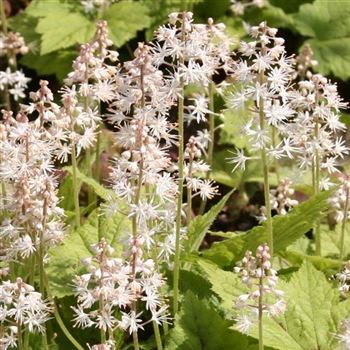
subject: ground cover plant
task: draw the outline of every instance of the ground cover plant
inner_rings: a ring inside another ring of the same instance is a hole
[[[228,1],[37,0],[19,1],[0,0],[1,27],[0,46],[0,87],[2,107],[0,125],[0,349],[71,349],[110,350],[114,349],[301,350],[350,349],[350,191],[347,86],[350,71],[349,62],[350,1],[300,0],[289,2],[276,0]]]

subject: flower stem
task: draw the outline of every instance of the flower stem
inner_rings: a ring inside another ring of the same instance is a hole
[[[56,304],[54,299],[52,299],[54,304],[54,313],[55,319],[57,322],[62,331],[67,338],[74,346],[77,350],[84,350],[84,349],[72,335],[66,327],[59,313],[58,308]]]
[[[183,143],[184,130],[183,126],[184,120],[184,100],[183,95],[184,83],[181,77],[180,84],[182,89],[182,93],[179,99],[178,114],[178,140],[179,144],[178,167],[178,193],[177,204],[176,227],[176,237],[175,248],[174,269],[173,292],[173,311],[175,316],[178,309],[179,278],[180,266],[180,236],[182,215],[182,208],[183,188],[184,180],[183,182],[184,170],[184,141]]]
[[[72,170],[73,190],[74,203],[75,211],[75,224],[76,228],[79,228],[81,223],[80,222],[80,217],[79,196],[79,186],[77,176],[77,161],[76,156],[75,145],[73,145],[72,150]]]
[[[17,331],[17,336],[18,342],[17,340],[18,350],[27,350],[24,348],[23,347],[22,332],[20,323],[18,321],[17,323],[17,327],[18,333]]]
[[[38,256],[39,269],[40,277],[39,275],[40,281],[40,291],[44,299],[45,299],[46,295],[45,281],[44,260],[44,231],[46,227],[47,212],[48,206],[46,196],[43,203],[43,209],[42,228],[40,232],[40,238]],[[42,342],[43,348],[44,350],[48,350],[47,336],[46,331],[46,329],[43,333],[42,338]],[[45,191],[47,191],[48,190],[47,185]]]
[[[6,13],[5,15],[4,1],[2,0],[0,2],[0,13],[2,28],[1,28],[4,35],[7,36],[8,32],[7,22]],[[5,109],[7,110],[11,110],[11,104],[9,92],[7,83],[4,86],[4,93],[3,91]],[[7,54],[7,59],[9,59],[8,55]]]
[[[138,350],[140,349],[139,345],[138,336],[137,332],[134,331],[132,334],[133,336],[133,340],[134,350]]]
[[[215,138],[215,117],[214,113],[215,113],[214,99],[215,85],[213,81],[210,81],[208,88],[209,105],[209,109],[212,113],[209,114],[209,118],[208,121],[210,140],[208,146],[207,163],[210,167],[210,170],[207,172],[206,177],[208,180],[210,177],[213,165],[213,157]],[[202,215],[204,213],[207,201],[206,197],[203,201],[202,199],[199,210],[199,215]]]
[[[264,350],[263,339],[263,284],[264,268],[262,263],[261,265],[261,273],[259,279],[259,295],[258,314],[259,334],[259,350]]]
[[[345,234],[345,230],[347,218],[349,207],[349,188],[346,184],[346,198],[343,216],[341,231],[340,250],[340,260],[343,260],[344,254],[344,246]]]
[[[187,199],[186,222],[188,226],[190,222],[192,215],[192,191],[191,187],[187,185]],[[188,153],[190,153],[189,158],[188,179],[192,177],[192,172],[193,158],[191,152]]]
[[[180,237],[182,222],[182,204],[183,196],[184,174],[184,81],[183,77],[180,77],[179,88],[180,93],[178,100],[178,143],[179,147],[178,152],[178,194],[177,201],[176,224],[176,229],[175,252],[174,261],[173,284],[173,312],[175,317],[178,310],[179,279],[180,271]],[[184,44],[185,40],[185,14],[183,11],[182,16],[182,35],[181,40]],[[181,54],[179,61],[180,65],[184,64],[184,58]]]
[[[79,343],[72,335],[66,327],[59,313],[57,304],[56,303],[55,299],[51,296],[49,286],[47,275],[45,273],[44,278],[45,286],[47,293],[47,294],[51,301],[53,305],[53,311],[55,318],[55,320],[58,324],[60,328],[69,341],[74,345],[77,350],[84,350],[84,349]]]
[[[266,147],[264,144],[261,148],[261,158],[263,167],[264,187],[264,197],[266,212],[266,225],[268,232],[268,244],[270,251],[271,256],[273,256],[273,232],[272,221],[271,208],[270,195],[269,172],[268,161],[267,156]],[[264,101],[262,97],[260,97],[259,102],[259,115],[260,129],[262,133],[265,127],[264,124],[265,124],[264,119],[265,119],[264,112]],[[262,73],[259,75],[260,84],[263,84],[264,77]]]
[[[159,327],[156,321],[151,322],[153,323],[153,327],[156,341],[157,349],[158,350],[163,350],[163,348],[160,334]]]
[[[318,149],[318,145],[316,145],[315,155],[315,159],[314,166],[315,164],[314,172],[315,176],[314,181],[314,195],[318,195],[320,192],[320,158]],[[314,228],[315,232],[316,254],[316,255],[321,256],[321,239],[320,220],[317,220]],[[319,133],[319,124],[318,117],[316,118],[315,129],[315,139],[316,143],[318,143]],[[317,98],[316,96],[316,100],[317,102]]]

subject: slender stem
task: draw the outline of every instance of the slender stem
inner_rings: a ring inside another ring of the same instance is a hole
[[[259,350],[264,350],[263,339],[263,292],[264,292],[263,288],[263,284],[264,268],[262,263],[261,266],[261,271],[259,279],[259,296],[258,313],[259,333]]]
[[[4,35],[7,36],[8,32],[7,24],[7,20],[5,12],[4,4],[4,0],[0,0],[0,7],[1,27],[3,28],[1,28]],[[11,104],[9,92],[7,84],[5,84],[4,87],[3,95],[4,97],[4,102],[6,110],[11,110]]]
[[[7,33],[8,34],[7,20],[5,12],[4,4],[4,0],[1,0],[0,3],[0,13],[1,19],[2,31],[6,37]]]
[[[187,200],[186,221],[187,225],[190,223],[192,215],[192,191],[191,187],[190,187],[187,182]],[[188,178],[191,178],[192,176],[192,172],[193,158],[190,149],[189,153],[190,153],[189,157],[189,161]]]
[[[97,182],[100,183],[100,161],[101,143],[101,132],[99,127],[97,131],[96,151],[95,168],[94,177]]]
[[[169,327],[167,323],[165,321],[163,324],[164,335],[167,335],[169,331]]]
[[[315,140],[316,144],[315,155],[315,161],[314,163],[315,167],[314,174],[315,172],[314,194],[315,195],[319,194],[320,192],[320,159],[318,147],[319,131],[319,121],[317,116],[315,123]],[[317,220],[314,227],[315,231],[316,254],[316,255],[320,256],[321,254],[321,235],[320,224],[320,220]],[[317,102],[317,93],[316,95],[316,104]]]
[[[77,350],[84,350],[84,349],[75,338],[74,338],[66,327],[59,313],[58,308],[56,304],[54,299],[52,299],[54,304],[54,313],[55,319],[57,322],[60,328],[69,341],[72,343]]]
[[[73,336],[66,327],[61,317],[55,300],[54,297],[51,297],[48,280],[46,273],[44,276],[45,286],[45,288],[47,292],[47,294],[51,301],[53,305],[53,311],[55,318],[60,328],[69,341],[74,345],[77,350],[85,350]]]
[[[89,148],[88,148],[85,153],[85,159],[87,166],[87,175],[88,177],[92,177],[92,171],[91,167],[92,159],[91,149]],[[88,194],[88,204],[90,205],[95,202],[95,194],[93,189],[92,186],[88,186],[88,190],[87,188]]]
[[[275,148],[277,143],[276,140],[277,136],[276,132],[276,128],[273,126],[271,126],[272,141],[272,145],[275,150]],[[274,168],[276,176],[277,182],[278,183],[280,182],[280,178],[279,167],[277,159],[274,159]]]
[[[44,231],[46,226],[47,210],[47,201],[46,196],[43,203],[43,211],[42,228],[40,232],[40,240],[39,245],[38,258],[40,278],[40,291],[43,297],[44,299],[46,295],[45,286],[45,281],[44,260]],[[42,342],[43,348],[44,350],[48,350],[47,335],[45,330],[42,336]],[[46,189],[44,190],[47,190],[47,186]]]
[[[184,82],[183,77],[181,77],[179,87],[180,92],[178,100],[178,142],[179,146],[178,155],[178,193],[177,202],[176,225],[175,255],[174,260],[173,285],[173,311],[175,316],[178,310],[179,279],[180,271],[180,237],[182,222],[182,203],[183,197],[184,175]],[[181,41],[185,43],[185,15],[183,12],[182,17],[182,36]],[[184,63],[184,58],[181,54],[180,59],[180,65]]]
[[[18,350],[27,350],[23,347],[22,332],[21,325],[18,321],[17,324],[17,330],[18,330],[17,334],[17,338]]]
[[[183,127],[184,111],[184,105],[183,94],[179,99],[178,124],[179,151],[178,162],[178,177],[179,175],[178,184],[177,213],[176,218],[176,236],[175,249],[174,270],[173,301],[173,309],[174,315],[177,313],[178,307],[179,278],[180,262],[180,232],[182,224],[181,219],[182,221],[182,209],[183,187],[184,182],[183,178],[184,174],[184,154],[183,135],[184,131]],[[182,91],[183,93],[183,81],[181,81]]]
[[[263,167],[264,187],[264,196],[266,212],[266,224],[268,232],[268,243],[270,251],[271,256],[273,256],[273,232],[272,221],[271,208],[270,195],[269,172],[268,161],[267,156],[266,147],[264,144],[261,148],[261,158]],[[259,116],[260,128],[261,132],[264,132],[265,126],[264,105],[264,101],[262,97],[260,97],[259,102]],[[263,73],[259,75],[259,80],[262,85],[264,78]]]
[[[139,345],[138,336],[137,332],[134,331],[132,334],[133,336],[133,340],[134,350],[138,350],[140,349]]]
[[[72,172],[73,188],[73,192],[75,211],[75,224],[76,228],[79,228],[81,224],[80,220],[80,216],[79,195],[79,186],[77,176],[77,160],[76,158],[75,143],[72,148]]]
[[[140,122],[139,129],[138,142],[138,146],[140,153],[139,172],[136,187],[137,185],[134,200],[134,204],[137,206],[139,203],[141,195],[142,183],[143,175],[144,159],[143,155],[141,151],[143,142],[143,133],[144,121],[143,118]],[[141,107],[144,108],[145,106],[145,97],[144,82],[144,78],[143,65],[140,68],[140,86],[142,94],[141,103]],[[132,228],[133,240],[136,241],[138,233],[137,217],[135,214],[132,219]],[[132,276],[133,282],[136,278],[136,268],[137,252],[132,253]],[[133,331],[132,336],[133,334],[133,339],[134,349],[137,350],[139,349],[138,335],[137,331]],[[132,310],[136,315],[137,307],[137,303],[135,299],[132,304]]]
[[[153,326],[156,342],[157,350],[163,350],[163,348],[160,334],[159,327],[157,323],[158,322],[153,321],[152,324],[153,322]]]
[[[99,286],[100,290],[102,290],[104,286],[103,284],[104,270],[104,261],[105,247],[99,257],[99,265],[101,273],[101,277],[99,282]],[[99,299],[99,309],[100,315],[103,315],[104,311],[104,305],[105,307],[103,295],[101,292]],[[102,328],[100,328],[100,340],[101,344],[104,344],[106,341],[106,333],[104,329]]]
[[[340,260],[343,260],[344,254],[344,246],[345,234],[345,230],[347,219],[349,207],[349,188],[346,183],[346,197],[344,210],[342,224],[341,231],[340,250]]]
[[[210,167],[210,171],[207,172],[206,177],[208,179],[210,178],[211,172],[213,165],[213,156],[215,140],[215,110],[214,101],[215,85],[213,81],[210,81],[208,88],[209,105],[209,109],[212,113],[209,114],[208,121],[210,140],[208,146],[207,162]],[[203,201],[202,199],[199,210],[199,215],[202,215],[204,213],[207,201],[206,197]]]

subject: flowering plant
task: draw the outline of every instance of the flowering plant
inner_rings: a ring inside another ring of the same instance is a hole
[[[319,1],[303,5],[297,10],[263,1],[233,1],[225,6],[226,15],[219,19],[208,0],[208,17],[200,18],[205,12],[200,0],[179,4],[164,0],[164,9],[151,1],[102,0],[56,1],[33,0],[30,4],[19,5],[23,11],[11,17],[18,9],[6,0],[0,1],[0,86],[2,107],[0,125],[0,349],[88,349],[93,350],[136,349],[203,349],[214,350],[239,349],[322,350],[350,348],[350,304],[348,300],[350,285],[349,187],[346,101],[342,97],[343,83],[335,83],[328,72],[339,72],[332,66],[328,69],[317,46],[318,33],[297,53],[290,49],[291,36],[306,33],[325,17],[333,18],[333,9],[320,10]],[[293,35],[274,28],[276,10],[289,24],[296,21]],[[302,22],[306,10],[315,8],[328,16],[312,12],[314,21]],[[64,69],[56,64],[65,60],[69,63]]]

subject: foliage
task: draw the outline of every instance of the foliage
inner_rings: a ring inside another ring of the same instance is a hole
[[[254,349],[254,345],[250,346],[248,338],[239,334],[238,332],[228,328],[230,323],[222,319],[215,311],[211,309],[206,301],[198,299],[193,293],[187,292],[184,297],[182,311],[178,315],[175,321],[175,326],[170,332],[165,349],[168,350],[199,350],[203,349],[210,350],[223,350],[228,348],[238,350]]]
[[[281,320],[275,320],[271,318],[266,318],[264,332],[265,344],[276,349],[286,350],[333,349],[336,343],[335,335],[339,330],[341,322],[350,312],[350,301],[346,301],[340,302],[337,289],[331,286],[322,272],[317,271],[310,262],[305,262],[298,271],[293,275],[288,283],[281,283],[280,287],[284,290],[287,304],[287,311]],[[257,337],[257,330],[250,335]]]
[[[273,222],[275,242],[275,252],[284,251],[288,246],[312,228],[315,222],[329,206],[327,200],[330,194],[325,192],[300,204],[285,216],[277,216],[273,217]],[[203,256],[222,267],[229,267],[242,258],[246,250],[254,251],[260,243],[264,243],[267,239],[266,225],[255,227],[251,230],[244,233],[239,234],[232,238],[216,243],[209,249],[203,252]]]

